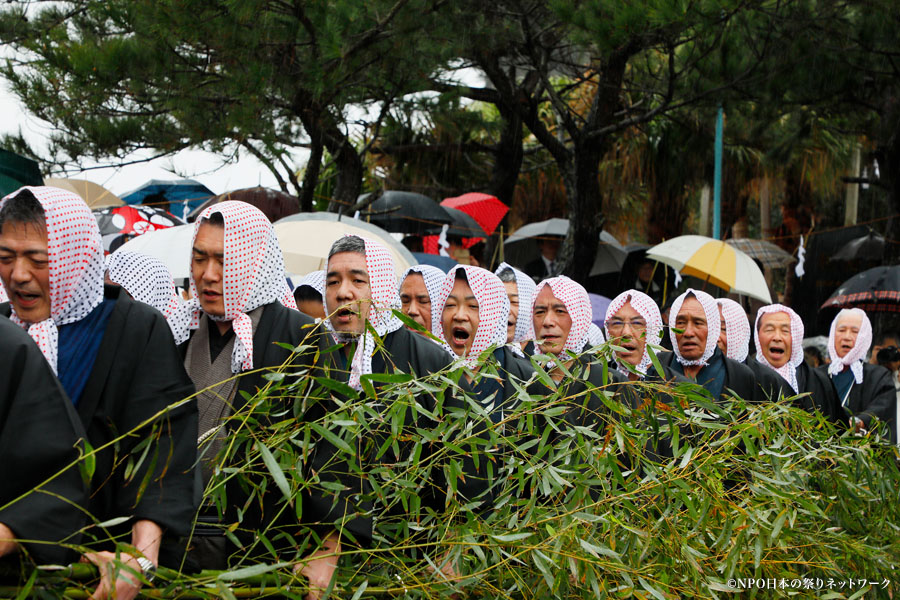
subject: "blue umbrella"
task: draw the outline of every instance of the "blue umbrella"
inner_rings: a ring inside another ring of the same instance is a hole
[[[188,213],[199,206],[208,198],[215,195],[210,189],[200,182],[190,179],[185,179],[169,181],[152,179],[138,188],[121,197],[126,204],[143,204],[152,205],[177,214],[182,212],[185,220]]]
[[[417,252],[412,252],[418,264],[430,265],[438,268],[445,272],[447,272],[458,264],[453,258]]]

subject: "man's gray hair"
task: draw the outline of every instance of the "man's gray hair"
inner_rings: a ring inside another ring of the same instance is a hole
[[[333,243],[328,255],[328,259],[329,259],[336,254],[347,252],[353,252],[363,254],[365,257],[365,244],[361,237],[353,235],[349,235],[340,238]]]
[[[510,282],[515,283],[517,282],[516,275],[512,268],[504,267],[497,275],[501,281],[501,282],[508,283]]]

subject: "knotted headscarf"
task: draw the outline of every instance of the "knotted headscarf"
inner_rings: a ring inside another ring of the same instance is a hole
[[[773,304],[761,307],[758,311],[755,323],[755,339],[756,360],[774,370],[778,373],[788,382],[795,393],[799,393],[799,385],[795,369],[805,360],[802,345],[804,334],[804,325],[798,314],[789,307],[779,304]],[[784,312],[789,315],[791,323],[791,357],[787,363],[781,367],[776,368],[770,364],[763,353],[759,338],[760,321],[763,315],[778,312]]]
[[[394,315],[393,310],[399,311],[401,307],[393,258],[388,250],[378,242],[361,236],[353,236],[363,240],[365,248],[365,258],[372,299],[366,320],[380,337],[402,328],[402,321]],[[324,322],[337,342],[347,343],[353,340],[357,342],[354,355],[350,363],[349,385],[357,390],[361,389],[360,378],[363,374],[372,374],[372,359],[374,354],[376,341],[366,327],[360,336],[353,336],[335,331],[329,318]],[[326,313],[330,314],[339,308],[326,306]]]
[[[631,289],[620,294],[611,301],[607,309],[605,317],[605,323],[609,322],[627,302],[646,321],[645,340],[646,344],[659,344],[663,330],[663,323],[659,308],[652,298],[639,290]],[[643,377],[647,372],[652,362],[649,351],[645,344],[641,361],[635,368]],[[607,327],[606,332],[609,339],[613,338]],[[628,374],[627,369],[618,368],[624,374]]]
[[[528,312],[529,308],[533,306],[535,293],[537,287],[533,279],[523,272],[513,267],[506,262],[502,262],[494,272],[498,276],[505,270],[510,269],[515,276],[520,310],[516,324],[513,342],[518,343],[532,341],[535,337],[533,320]]]
[[[558,276],[543,280],[537,285],[534,295],[531,312],[532,318],[534,313],[534,305],[539,295],[545,286],[550,286],[554,296],[564,304],[572,322],[568,336],[560,352],[570,351],[577,354],[581,353],[588,340],[589,327],[592,320],[592,308],[588,294],[583,286],[565,276]]]
[[[84,201],[74,193],[52,187],[25,187],[5,197],[0,203],[0,207],[23,190],[29,190],[42,206],[46,225],[49,279],[50,313],[49,318],[37,323],[26,323],[17,316],[13,305],[10,319],[26,330],[40,348],[54,372],[57,372],[58,346],[58,327],[84,319],[103,299],[104,267],[103,248],[97,221]]]
[[[595,323],[591,322],[589,326],[588,335],[588,347],[594,347],[602,344],[606,341],[602,330]]]
[[[472,344],[466,356],[461,361],[470,368],[475,366],[478,356],[490,346],[503,346],[506,342],[510,305],[506,290],[501,280],[491,272],[480,267],[456,265],[444,278],[438,301],[441,314],[454,285],[457,271],[464,270],[470,287],[478,303],[479,321]],[[453,358],[458,357],[446,340],[440,317],[436,322],[433,333],[446,342],[442,345]]]
[[[231,360],[231,371],[237,373],[253,369],[253,328],[249,313],[259,307],[278,301],[288,308],[298,309],[285,277],[283,256],[271,222],[259,209],[242,201],[225,201],[213,205],[202,211],[195,223],[192,247],[202,223],[215,213],[220,213],[224,221],[223,295],[225,311],[224,316],[207,315],[214,321],[230,321],[235,337]],[[202,311],[195,280],[190,276],[191,299],[183,304],[169,320],[177,343],[182,344],[199,325]]]
[[[322,296],[322,300],[324,304],[325,292],[325,280],[326,278],[324,270],[317,270],[309,273],[299,280],[295,288],[295,289],[305,285],[314,289]]]
[[[168,318],[175,313],[182,303],[175,289],[174,282],[168,267],[156,258],[143,254],[125,251],[118,251],[106,256],[106,269],[110,280],[119,285],[135,299],[151,306]]]
[[[718,307],[715,298],[705,292],[689,288],[674,301],[670,310],[669,317],[670,337],[675,355],[678,362],[685,366],[706,365],[715,352],[720,331],[721,323]],[[679,349],[674,329],[678,314],[685,300],[689,294],[693,294],[702,306],[707,320],[707,338],[704,352],[698,360],[688,360],[683,358]]]
[[[863,367],[862,362],[865,358],[871,346],[873,338],[872,325],[864,310],[856,308],[841,310],[831,323],[828,345],[830,360],[828,371],[831,376],[836,375],[842,371],[844,367],[849,367],[854,375],[855,383],[860,384],[863,380]],[[835,334],[838,321],[844,316],[849,316],[855,314],[861,316],[860,328],[853,348],[841,359],[838,355],[835,348]]]
[[[722,310],[722,317],[725,323],[726,330],[727,346],[726,356],[738,362],[744,363],[749,353],[749,345],[751,334],[748,318],[742,306],[733,300],[726,298],[721,298],[717,301]]]
[[[430,302],[431,310],[431,331],[435,332],[440,321],[443,304],[441,304],[439,299],[446,274],[439,268],[429,265],[415,265],[406,270],[402,276],[398,288],[398,293],[406,279],[412,272],[419,273],[422,277],[426,287]]]

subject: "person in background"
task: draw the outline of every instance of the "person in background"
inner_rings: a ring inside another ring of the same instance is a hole
[[[744,365],[727,357],[717,346],[721,331],[719,307],[714,298],[704,291],[689,289],[677,297],[672,305],[669,317],[669,331],[674,353],[661,356],[663,364],[669,366],[675,373],[700,383],[716,401],[726,395],[734,394],[747,401],[759,401],[758,388],[752,371]]]
[[[169,324],[158,311],[133,299],[119,287],[105,286],[103,248],[96,219],[80,196],[53,187],[24,187],[0,201],[0,275],[11,302],[0,306],[0,313],[26,331],[37,344],[76,409],[90,445],[97,450],[87,511],[99,523],[113,521],[113,525],[88,530],[98,551],[85,554],[86,559],[101,567],[102,579],[92,598],[134,598],[143,584],[127,570],[151,581],[159,563],[162,538],[188,535],[194,514],[194,463],[196,456],[197,410],[195,401],[180,402],[193,394],[194,388],[180,361]],[[147,456],[157,457],[129,466],[148,441]],[[122,553],[116,542],[127,539],[133,549]]]
[[[892,439],[896,443],[896,392],[890,372],[885,367],[864,362],[872,341],[872,326],[866,313],[860,309],[841,309],[831,324],[828,347],[831,361],[826,370],[836,388],[838,400],[849,417],[850,427],[857,432],[868,430],[874,417],[888,424]]]
[[[624,349],[615,351],[616,368],[631,381],[648,379],[658,381],[660,378],[653,366],[648,344],[659,345],[663,332],[663,322],[657,305],[650,296],[640,291],[632,289],[621,293],[610,302],[605,317],[605,326],[607,337],[613,344]],[[670,368],[663,366],[664,380],[676,379],[676,375]],[[633,369],[629,369],[626,365],[630,365]]]
[[[133,299],[151,306],[160,312],[167,319],[173,315],[181,305],[182,301],[177,292],[169,268],[158,259],[142,254],[125,251],[119,251],[106,256],[106,283],[121,286]]]
[[[748,359],[751,334],[751,329],[747,315],[741,305],[729,298],[721,298],[717,300],[721,319],[720,333],[718,341],[718,346],[727,357],[749,367],[756,377],[762,398],[776,400],[783,396],[789,397],[794,394],[783,379],[757,361]]]
[[[537,245],[540,255],[534,260],[525,265],[522,270],[536,281],[538,282],[554,275],[556,264],[557,255],[562,242],[562,238],[558,236],[543,236],[537,239]]]
[[[306,315],[318,320],[324,320],[326,316],[324,306],[325,275],[324,270],[317,270],[309,273],[299,281],[293,292],[294,299],[298,310]]]
[[[534,353],[534,332],[532,319],[528,313],[533,302],[536,285],[532,279],[525,273],[504,262],[498,266],[495,272],[505,287],[510,304],[510,314],[507,326],[507,344],[518,344],[522,352],[519,354],[529,356]]]
[[[436,324],[440,321],[440,305],[438,298],[444,282],[445,273],[436,267],[428,265],[416,265],[406,270],[402,277],[399,292],[402,312],[411,318],[427,332],[434,332]]]
[[[663,288],[654,280],[654,261],[645,259],[640,262],[637,271],[637,275],[634,284],[634,289],[642,292],[652,298],[654,302],[658,304],[662,299]]]
[[[810,368],[805,362],[802,344],[804,333],[804,326],[799,316],[789,307],[779,304],[774,304],[762,307],[758,310],[755,330],[756,360],[773,370],[787,382],[794,394],[808,394],[799,399],[799,405],[807,411],[818,411],[836,424],[845,422],[834,386],[825,373],[819,370]]]

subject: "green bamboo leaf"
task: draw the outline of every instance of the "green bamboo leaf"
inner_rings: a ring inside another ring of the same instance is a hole
[[[38,574],[38,570],[32,570],[32,571],[26,583],[20,590],[18,594],[15,598],[15,600],[24,600],[27,598],[29,598]]]
[[[583,549],[584,549],[589,553],[598,558],[602,555],[619,560],[621,560],[621,555],[610,549],[604,546],[592,544],[583,539],[579,539],[579,543]]]
[[[275,458],[267,447],[259,441],[254,445],[260,453],[264,463],[272,476],[275,483],[284,496],[286,500],[291,501],[291,496],[290,487],[280,466]]]
[[[132,517],[128,516],[124,516],[122,517],[118,517],[99,523],[96,527],[103,528],[110,528],[130,521]]]
[[[520,532],[520,533],[492,535],[490,536],[494,539],[501,542],[514,542],[523,540],[528,538],[532,536],[534,532]]]
[[[347,453],[352,455],[354,452],[353,448],[343,439],[332,431],[324,427],[319,422],[310,422],[309,424],[311,428],[333,445]]]
[[[217,576],[217,580],[222,581],[238,581],[251,578],[283,568],[293,564],[289,562],[280,562],[269,564],[259,564],[237,569],[233,571],[226,571],[221,573]]]
[[[642,587],[652,595],[659,600],[667,600],[662,593],[643,578],[639,576],[638,581]]]

